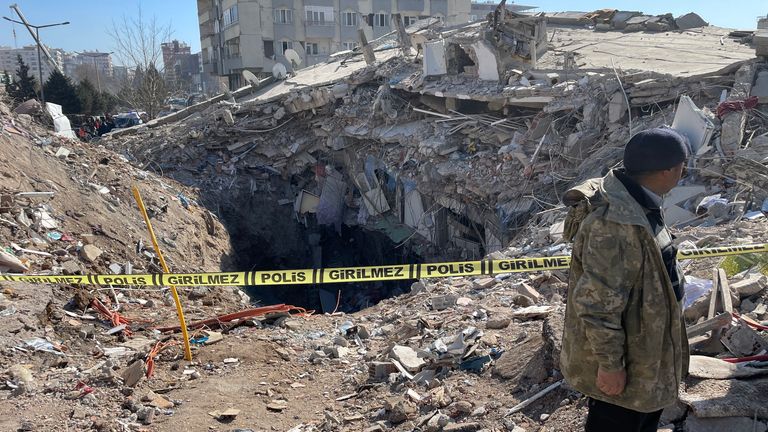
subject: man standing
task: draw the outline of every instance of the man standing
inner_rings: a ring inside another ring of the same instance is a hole
[[[640,132],[630,139],[624,151],[624,170],[614,170],[599,181],[590,212],[584,219],[575,235],[567,301],[561,361],[562,372],[572,387],[589,397],[589,412],[586,423],[586,432],[610,431],[635,432],[656,431],[662,410],[676,401],[680,382],[688,370],[688,347],[680,300],[684,294],[683,276],[677,265],[676,250],[661,211],[662,197],[679,183],[689,151],[686,139],[673,129],[657,128]]]

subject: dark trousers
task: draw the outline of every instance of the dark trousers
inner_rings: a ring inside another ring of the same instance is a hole
[[[608,403],[589,398],[588,403],[588,414],[585,428],[585,432],[657,432],[659,420],[663,410],[649,413],[644,413],[632,410]]]

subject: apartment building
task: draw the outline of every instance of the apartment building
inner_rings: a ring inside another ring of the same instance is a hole
[[[30,74],[38,80],[38,57],[36,45],[30,45],[20,48],[0,47],[0,70],[5,71],[13,76],[18,68],[18,64],[17,57],[21,56],[25,64],[30,67]],[[64,51],[59,49],[47,48],[54,61],[58,64],[59,68],[62,68]],[[51,66],[42,53],[41,53],[43,82],[46,80],[52,71]]]
[[[111,53],[95,51],[85,51],[81,52],[62,53],[62,69],[64,74],[74,79],[78,78],[77,71],[83,66],[88,69],[98,71],[98,74],[103,77],[112,77],[114,67]]]
[[[485,19],[488,15],[496,9],[498,2],[496,1],[480,1],[476,2],[472,2],[469,15],[469,21],[472,22]],[[530,6],[518,4],[511,2],[507,2],[505,5],[506,9],[512,12],[520,13],[524,13],[532,10],[538,8],[537,6]]]
[[[298,67],[310,66],[325,61],[332,53],[355,48],[358,44],[358,28],[362,28],[369,41],[394,30],[395,26],[391,18],[393,13],[402,13],[406,25],[423,18],[436,17],[443,19],[447,25],[466,23],[469,19],[470,0],[197,0],[203,66],[206,73],[227,78],[230,88],[237,88],[243,84],[241,73],[245,69],[262,76],[270,75],[275,63],[282,63],[289,68],[294,67],[284,56],[286,50],[293,49],[301,56],[302,62]]]

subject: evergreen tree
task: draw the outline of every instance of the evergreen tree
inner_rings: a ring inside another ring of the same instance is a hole
[[[11,84],[12,81],[10,76],[8,73],[8,71],[3,71],[3,74],[1,78],[0,79],[7,89],[8,85]]]
[[[84,114],[94,115],[101,114],[103,110],[102,101],[99,93],[89,79],[85,79],[77,85],[76,91],[80,104],[81,112]]]
[[[43,87],[47,101],[61,105],[65,114],[77,114],[81,112],[81,104],[75,87],[70,79],[59,71],[55,70],[50,76]]]
[[[118,97],[104,90],[99,96],[100,97],[103,113],[110,113],[115,110],[119,102]]]
[[[17,55],[18,68],[16,71],[16,80],[7,86],[8,93],[16,102],[20,103],[36,97],[37,93],[36,89],[37,85],[35,78],[29,74],[29,66],[25,64],[21,56]]]

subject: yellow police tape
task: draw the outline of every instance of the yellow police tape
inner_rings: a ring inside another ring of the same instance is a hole
[[[338,283],[454,277],[459,276],[473,276],[566,269],[570,266],[570,256],[555,256],[551,257],[527,257],[512,259],[433,263],[337,268],[239,272],[198,273],[194,274],[77,275],[63,276],[0,274],[0,281],[36,283],[58,283],[92,285],[183,286],[253,286]],[[742,246],[728,246],[678,251],[678,259],[696,259],[755,253],[768,252],[768,243]]]

